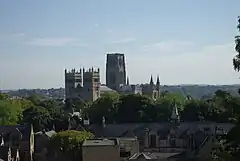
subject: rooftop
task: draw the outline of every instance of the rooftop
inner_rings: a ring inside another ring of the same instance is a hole
[[[90,140],[85,140],[83,144],[83,146],[111,146],[116,145],[116,140],[110,139],[112,140],[108,139],[88,139]]]
[[[121,140],[134,141],[138,140],[137,137],[121,137],[120,136],[119,141]]]

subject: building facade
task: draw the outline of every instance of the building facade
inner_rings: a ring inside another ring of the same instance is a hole
[[[65,70],[65,97],[66,99],[71,98],[79,98],[88,101],[94,101],[100,97],[100,71],[99,67],[98,69],[89,68],[86,72],[84,68],[77,71],[74,69],[73,69],[70,71]]]
[[[106,71],[106,83],[107,87],[108,87],[114,90],[118,90],[121,85],[126,85],[126,71],[125,58],[124,54],[117,53],[113,53],[111,54],[107,54]]]
[[[33,161],[34,145],[34,136],[33,127],[28,125],[16,125],[14,126],[0,126],[0,139],[1,137],[0,144],[0,158],[4,159],[5,160],[10,160],[19,161],[19,159],[25,161]]]
[[[153,78],[151,75],[150,82],[149,84],[143,84],[141,85],[142,89],[142,93],[143,95],[147,95],[154,99],[155,99],[159,98],[161,93],[159,92],[161,92],[160,89],[160,81],[159,76],[157,76],[157,80],[156,84],[154,84],[153,79]]]
[[[85,140],[82,146],[82,160],[85,161],[120,161],[120,148],[118,139],[88,139],[90,140]]]

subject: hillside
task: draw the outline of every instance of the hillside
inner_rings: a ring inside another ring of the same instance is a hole
[[[178,85],[176,86],[162,86],[162,91],[174,92],[183,94],[184,95],[189,95],[193,98],[196,99],[200,99],[204,97],[210,97],[218,90],[223,90],[228,92],[235,96],[238,96],[238,90],[240,87],[240,85],[221,85],[217,86],[213,85]]]

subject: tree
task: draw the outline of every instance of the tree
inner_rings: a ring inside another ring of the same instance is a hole
[[[162,98],[169,101],[169,102],[173,102],[171,101],[175,100],[177,105],[182,108],[186,99],[182,94],[178,93],[166,93]],[[180,110],[182,110],[181,108]]]
[[[27,96],[27,100],[31,101],[34,105],[38,105],[39,102],[41,102],[39,101],[43,99],[43,97],[37,94],[34,94],[32,95],[28,97]]]
[[[91,105],[86,111],[88,114],[90,118],[92,123],[101,123],[103,117],[105,117],[107,123],[112,123],[116,120],[115,118],[116,114],[117,116],[116,105],[118,101],[118,97],[114,95],[105,95],[107,96],[102,96],[91,104]]]
[[[39,131],[45,129],[45,128],[49,123],[51,119],[49,112],[43,107],[39,106],[33,107],[32,107],[23,111],[23,122],[25,123],[32,124],[34,128],[34,131]]]
[[[240,141],[239,137],[240,133],[240,118],[239,120],[240,113],[239,108],[240,110],[240,103],[236,103],[237,100],[230,100],[233,101],[230,105],[235,107],[233,109],[231,106],[230,110],[231,109],[233,113],[233,116],[237,118],[235,127],[231,129],[227,136],[226,141],[224,141],[223,146],[224,151],[228,153],[228,159],[226,160],[239,160],[240,154]],[[237,54],[233,59],[233,66],[235,71],[239,72],[240,70],[240,37],[238,34],[235,38],[235,42],[236,44],[235,49],[237,53]],[[237,28],[240,33],[240,15],[238,18],[238,23]],[[224,159],[224,157],[221,158],[221,156],[220,154],[216,154],[219,158],[223,159],[222,158]]]
[[[7,100],[9,98],[7,94],[0,93],[0,100]]]
[[[116,116],[117,122],[140,122],[153,121],[156,117],[156,112],[152,112],[155,110],[155,106],[154,105],[153,100],[146,96],[141,95],[137,94],[131,94],[127,95],[121,95],[119,101],[117,105],[117,118]]]
[[[58,133],[52,137],[50,141],[49,147],[50,153],[52,150],[63,153],[72,158],[81,158],[81,146],[84,141],[84,140],[93,138],[94,136],[93,134],[89,132],[84,131],[66,130],[68,131],[63,131]]]
[[[186,121],[191,121],[189,122],[196,121],[200,121],[204,119],[204,115],[207,110],[208,112],[208,109],[203,105],[201,101],[197,100],[190,100],[186,102],[185,107],[181,114],[181,118]]]
[[[233,59],[233,64],[234,70],[239,71],[240,71],[240,35],[236,35],[238,36],[235,36],[235,42],[236,44],[235,49],[237,53],[237,54]],[[240,15],[238,18],[238,23],[237,28],[239,31],[240,33]]]
[[[157,98],[156,105],[155,103],[157,117],[156,120],[161,122],[165,122],[168,121],[171,115],[171,108],[172,100],[167,99],[169,98],[162,97],[158,99]]]
[[[14,124],[13,125],[17,124],[19,118],[20,108],[14,104],[13,104],[10,102],[6,100],[0,100],[0,125],[10,125]]]

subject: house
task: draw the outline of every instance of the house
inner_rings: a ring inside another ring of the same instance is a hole
[[[130,137],[132,138],[137,137],[139,144],[139,151],[142,152],[174,153],[178,153],[178,157],[194,157],[203,158],[210,155],[216,136],[222,135],[226,135],[234,126],[233,124],[229,123],[201,122],[180,122],[180,117],[177,110],[176,103],[172,109],[172,113],[171,117],[170,122],[160,123],[156,122],[152,123],[136,123],[114,124],[105,124],[105,118],[103,117],[102,125],[96,124],[92,124],[85,126],[88,130],[95,134],[96,137],[107,138],[123,138]],[[84,121],[89,123],[89,121]]]
[[[50,139],[57,133],[53,130],[49,131],[42,131],[35,133],[35,151],[34,156],[35,160],[43,161],[46,160],[46,156],[48,151],[48,147],[50,140]]]
[[[21,160],[26,161],[31,161],[33,160],[34,146],[34,134],[32,125],[15,125],[11,126],[0,126],[1,147],[2,150],[0,150],[0,156],[6,156],[6,153],[10,153],[11,151],[11,156],[14,156],[16,159],[16,156],[19,156]]]

